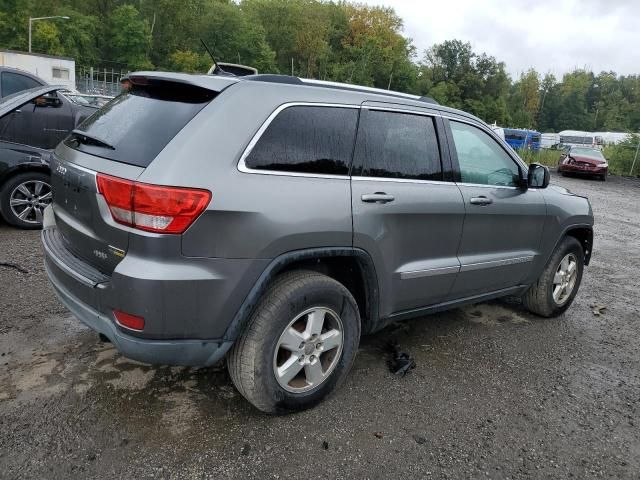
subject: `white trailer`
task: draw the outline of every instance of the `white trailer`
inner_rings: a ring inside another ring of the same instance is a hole
[[[6,50],[0,50],[0,66],[10,67],[26,71],[41,78],[48,83],[54,85],[61,85],[70,90],[76,90],[75,75],[75,60],[71,58]]]
[[[615,132],[594,132],[595,137],[600,137],[605,145],[613,145],[621,143],[629,138],[631,134],[627,133]]]
[[[541,133],[541,148],[547,149],[549,148],[556,147],[560,142],[560,134],[554,133]]]

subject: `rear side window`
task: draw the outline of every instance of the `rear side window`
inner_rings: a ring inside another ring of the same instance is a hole
[[[245,165],[251,169],[316,174],[347,175],[349,171],[357,126],[358,110],[353,108],[309,106],[293,106],[283,109],[269,125],[257,142],[245,160]]]
[[[433,180],[443,180],[438,143],[433,118],[429,116],[371,110],[361,119],[356,150],[355,164],[360,166],[359,170],[353,174],[369,177],[380,177],[404,179]]]
[[[86,133],[89,138],[85,139],[72,135],[64,142],[69,146],[87,153],[120,162],[142,167],[147,167],[184,126],[189,123],[202,108],[216,96],[215,92],[197,87],[164,82],[143,87],[134,87],[131,91],[121,94],[91,116],[77,128]]]
[[[0,76],[0,84],[2,96],[5,97],[18,92],[29,89],[41,86],[40,83],[27,76],[10,72],[2,72]]]

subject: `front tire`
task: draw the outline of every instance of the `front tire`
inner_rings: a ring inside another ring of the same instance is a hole
[[[359,342],[361,329],[358,307],[352,295],[342,284],[327,276],[311,271],[287,272],[279,277],[258,304],[244,333],[235,343],[228,357],[228,369],[234,385],[245,398],[261,411],[274,414],[288,413],[309,408],[320,402],[336,388],[346,377],[354,361]]]
[[[41,229],[44,209],[51,203],[52,195],[50,183],[50,176],[42,172],[30,171],[11,177],[2,187],[0,191],[0,212],[7,223],[23,229]]]
[[[573,237],[567,236],[560,243],[554,252],[539,279],[529,289],[523,297],[523,306],[531,312],[544,317],[555,317],[565,312],[571,305],[578,291],[581,281],[584,265],[584,255],[582,246],[578,240]]]

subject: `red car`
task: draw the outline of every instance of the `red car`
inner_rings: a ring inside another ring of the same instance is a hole
[[[570,147],[570,149],[560,157],[558,168],[558,172],[564,176],[569,173],[574,174],[585,174],[598,176],[601,180],[605,181],[608,173],[608,165],[607,161],[600,150],[594,148],[580,147]]]

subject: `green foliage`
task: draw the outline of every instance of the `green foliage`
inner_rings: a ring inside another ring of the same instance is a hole
[[[507,108],[507,103],[510,81],[505,69],[505,64],[486,54],[477,54],[473,51],[470,43],[464,43],[458,40],[453,40],[434,45],[427,51],[419,65],[419,93],[431,96],[442,104],[466,110],[490,122],[496,122],[503,125],[509,123],[510,117]]]
[[[346,0],[0,0],[0,48],[27,50],[28,17],[67,15],[69,20],[44,20],[33,23],[33,47],[35,52],[74,57],[78,65],[120,70],[161,69],[205,73],[213,63],[199,40],[208,44],[219,61],[252,65],[263,73],[279,73],[366,85],[431,96],[442,104],[468,111],[488,122],[508,127],[532,128],[544,132],[565,130],[636,132],[640,130],[640,75],[618,76],[613,72],[594,73],[582,70],[571,71],[560,80],[549,74],[543,76],[531,68],[512,81],[503,63],[484,53],[474,51],[469,43],[453,40],[434,45],[418,56],[412,41],[403,34],[403,21],[392,8],[370,6]]]
[[[605,148],[603,153],[609,164],[609,172],[619,175],[633,175],[640,176],[640,151],[637,150],[640,143],[640,135],[632,135],[626,141],[614,146],[610,146]],[[636,160],[635,166],[632,164],[637,154],[638,158]]]
[[[201,54],[188,50],[179,50],[169,54],[169,68],[174,71],[190,73],[196,73],[204,71],[208,69],[211,63],[211,59]]]
[[[109,19],[107,36],[109,40],[108,44],[110,49],[112,58],[117,62],[126,65],[133,70],[140,70],[154,68],[148,57],[151,41],[150,27],[148,22],[133,5],[126,4],[118,7],[114,10]]]

